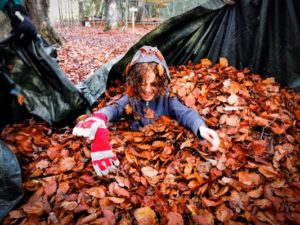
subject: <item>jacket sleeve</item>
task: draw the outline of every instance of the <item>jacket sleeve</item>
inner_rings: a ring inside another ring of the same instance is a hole
[[[128,102],[128,97],[129,96],[125,95],[111,105],[104,107],[97,111],[98,112],[105,114],[107,118],[107,121],[113,121],[117,119],[121,116],[124,111],[125,107]]]
[[[206,126],[205,122],[204,121],[201,116],[197,112],[190,108],[189,108],[180,102],[177,97],[169,97],[169,108],[170,116],[174,117],[181,125],[185,127],[190,129],[195,135],[196,137],[201,138],[199,130],[200,125],[201,126]]]

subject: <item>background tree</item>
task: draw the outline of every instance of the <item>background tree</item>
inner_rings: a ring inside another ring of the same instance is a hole
[[[120,5],[120,1],[116,0],[106,0],[104,1],[105,13],[105,27],[104,31],[107,31],[111,29],[118,29],[119,25],[120,27],[121,18]]]
[[[24,1],[26,9],[28,10],[29,16],[37,27],[38,31],[38,33],[42,35],[42,37],[49,41],[49,42],[53,44],[56,43],[61,45],[62,43],[62,37],[58,34],[50,23],[48,16],[49,8],[49,0],[26,0]]]

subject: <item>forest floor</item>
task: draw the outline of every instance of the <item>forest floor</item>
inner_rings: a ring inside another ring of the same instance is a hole
[[[154,26],[137,26],[133,32],[131,28],[126,29],[124,28],[117,31],[104,32],[102,27],[63,27],[57,28],[58,32],[62,35],[65,40],[64,45],[58,49],[59,63],[61,67],[72,82],[76,84],[81,81],[85,80],[88,76],[92,74],[100,67],[114,58],[124,53],[133,45],[137,42],[147,33],[154,29]]]

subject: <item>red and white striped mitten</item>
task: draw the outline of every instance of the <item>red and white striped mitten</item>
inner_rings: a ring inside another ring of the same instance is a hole
[[[80,122],[74,127],[73,132],[74,135],[87,137],[91,142],[91,155],[92,163],[97,175],[101,176],[106,175],[110,172],[115,171],[119,163],[117,158],[112,151],[109,141],[109,132],[106,126],[107,119],[105,115],[101,113],[94,113],[92,116]]]
[[[112,151],[111,146],[109,142],[109,132],[107,128],[99,128],[96,133],[95,138],[92,142],[91,147],[91,156],[92,162],[94,169],[99,176],[106,175],[110,172],[114,172],[119,165],[119,161],[115,155]]]

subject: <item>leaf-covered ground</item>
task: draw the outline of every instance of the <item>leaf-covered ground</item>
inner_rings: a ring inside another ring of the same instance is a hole
[[[103,32],[103,28],[75,27],[66,27],[58,28],[59,33],[66,39],[65,43],[63,47],[58,49],[59,63],[61,67],[73,83],[77,83],[86,79],[86,77],[92,74],[102,65],[119,55],[126,52],[127,50],[143,36],[154,28],[153,26],[143,27],[139,25],[133,33],[131,29],[118,31]]]
[[[111,145],[120,162],[119,171],[102,178],[96,176],[90,161],[90,147],[84,138],[73,137],[72,127],[54,128],[33,120],[7,127],[0,136],[16,154],[20,162],[24,176],[25,198],[19,207],[11,211],[2,224],[118,224],[123,225],[137,224],[141,225],[162,224],[174,225],[191,224],[209,225],[218,224],[238,225],[242,224],[273,225],[300,224],[300,152],[299,148],[300,136],[300,94],[280,87],[272,77],[264,79],[246,68],[238,70],[228,65],[226,60],[222,59],[219,64],[214,65],[208,60],[203,60],[198,64],[190,64],[170,68],[172,79],[172,93],[177,95],[186,105],[195,109],[205,119],[206,123],[218,132],[221,140],[221,145],[218,151],[211,152],[207,141],[196,139],[192,133],[170,118],[164,117],[136,132],[131,131],[126,119],[109,124]],[[124,91],[124,86],[110,88],[97,106],[97,109],[118,99]]]

